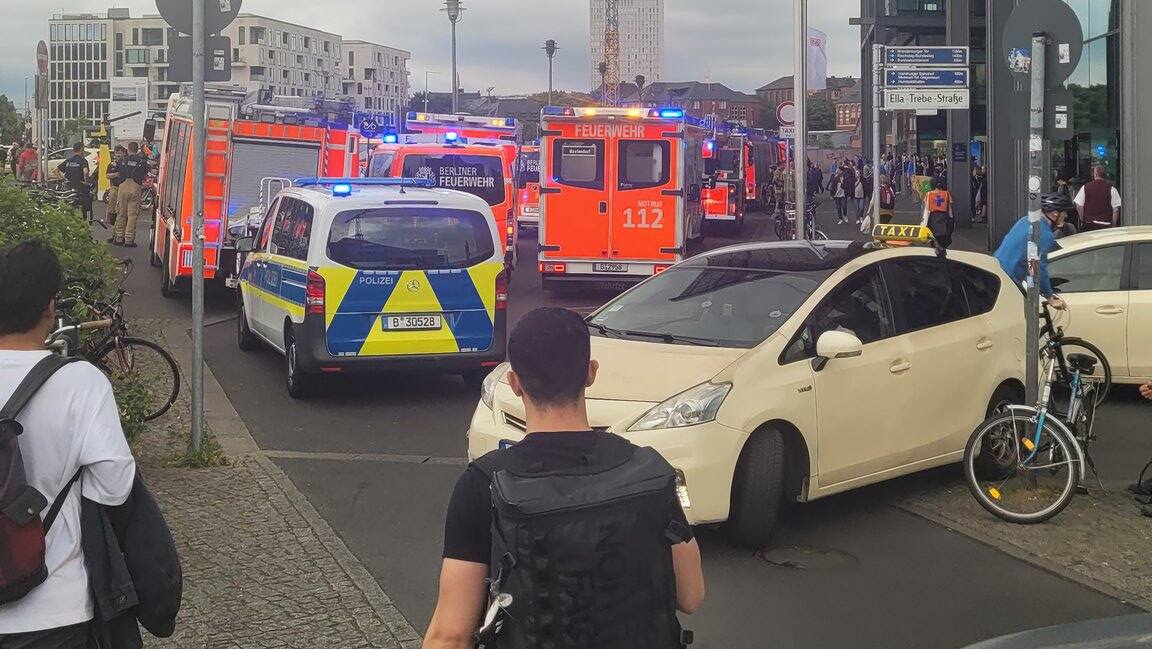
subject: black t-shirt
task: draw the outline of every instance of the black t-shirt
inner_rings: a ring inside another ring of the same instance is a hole
[[[118,171],[122,179],[132,178],[138,184],[142,184],[146,178],[149,172],[149,166],[146,158],[139,154],[133,154],[126,157],[119,165]]]
[[[470,466],[458,480],[449,504],[446,518],[443,557],[489,565],[491,558],[491,483],[479,469]],[[583,459],[607,433],[598,431],[581,431],[577,432],[539,432],[528,435],[523,441],[508,449],[497,451],[517,458],[517,461],[531,464],[540,463],[545,471],[558,470],[578,466]],[[692,536],[683,511],[673,492],[671,506],[674,518],[684,525],[690,540]]]
[[[58,167],[58,170],[62,172],[67,182],[73,185],[79,185],[85,182],[88,176],[89,164],[87,160],[82,154],[75,153],[63,161]]]

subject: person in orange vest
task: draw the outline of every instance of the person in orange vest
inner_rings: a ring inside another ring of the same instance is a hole
[[[925,194],[922,225],[928,226],[939,245],[946,248],[951,246],[954,227],[954,220],[952,206],[953,200],[943,177],[937,177],[933,183],[933,189]]]

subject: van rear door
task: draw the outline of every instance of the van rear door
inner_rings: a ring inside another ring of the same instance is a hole
[[[607,179],[611,177],[608,142],[602,137],[577,137],[576,128],[584,124],[559,122],[551,125],[560,134],[545,140],[547,149],[542,152],[542,162],[549,171],[543,178],[546,182],[541,195],[542,220],[539,233],[539,241],[543,259],[603,259],[609,256],[609,228]]]
[[[611,187],[611,227],[610,231],[611,257],[620,260],[675,261],[679,244],[683,239],[679,230],[681,226],[682,174],[678,173],[680,150],[679,141],[666,134],[677,127],[669,124],[645,124],[637,137],[622,137],[614,141],[615,173]]]

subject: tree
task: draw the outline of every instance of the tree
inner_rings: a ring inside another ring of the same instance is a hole
[[[776,114],[777,104],[773,101],[769,101],[762,103],[756,123],[759,127],[769,130],[775,130],[779,128]]]
[[[646,81],[646,77],[642,74],[636,75],[634,80],[637,90],[637,101],[642,101],[643,97],[643,91],[645,87]]]
[[[54,145],[61,148],[69,146],[75,142],[79,141],[83,138],[84,128],[90,124],[89,120],[78,118],[73,118],[66,121],[56,132],[54,141]]]
[[[14,103],[5,95],[0,95],[0,143],[6,144],[23,140],[24,138],[24,120],[17,112]]]
[[[427,107],[427,112],[432,113],[451,113],[452,108],[451,103],[451,94],[430,92]],[[409,104],[409,110],[419,112],[425,112],[425,96],[423,91],[418,91],[412,97]]]
[[[836,126],[836,115],[835,106],[831,100],[820,97],[810,97],[807,104],[808,124],[807,123],[808,130],[815,131],[835,130]]]

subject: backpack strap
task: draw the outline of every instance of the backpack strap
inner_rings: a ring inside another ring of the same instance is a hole
[[[83,470],[82,466],[65,485],[55,499],[48,511],[43,521],[43,527],[45,535],[47,534],[58,515],[72,487],[79,479]]]

